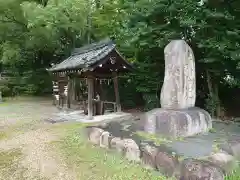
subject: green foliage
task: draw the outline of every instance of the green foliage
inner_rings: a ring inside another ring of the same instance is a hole
[[[237,10],[240,6],[240,3],[231,2],[227,4],[223,1],[219,2],[210,1],[200,4],[195,1],[189,0],[171,1],[163,0],[151,1],[140,0],[136,1],[116,1],[116,3],[112,4],[107,1],[99,11],[100,13],[94,18],[99,19],[95,23],[105,26],[100,28],[106,30],[107,34],[115,38],[119,44],[122,51],[129,57],[134,57],[136,65],[140,71],[131,76],[136,84],[136,89],[140,92],[150,94],[160,93],[158,88],[161,84],[163,77],[164,66],[163,49],[168,42],[173,39],[185,39],[192,47],[195,53],[197,64],[200,67],[197,75],[203,75],[206,69],[210,69],[218,84],[229,74],[235,77],[239,76],[239,70],[236,69],[239,62],[239,39],[238,32],[239,20]],[[149,96],[144,95],[145,104],[150,106],[150,108],[157,107],[157,103],[153,103],[155,98],[154,95]],[[216,104],[212,98],[206,101],[209,109],[213,109]],[[103,32],[98,28],[96,33],[100,32],[100,38]],[[113,15],[118,21],[113,21]],[[109,17],[105,14],[111,14]]]
[[[157,136],[154,134],[150,134],[143,132],[140,131],[136,132],[137,135],[146,140],[149,140],[155,143],[155,145],[168,144],[172,143],[172,139],[164,137],[158,136]]]
[[[1,87],[0,85],[0,91],[3,93],[1,94],[8,96],[6,95],[11,95],[10,90],[10,88],[6,85],[2,85]]]
[[[123,78],[120,78],[119,81],[119,85],[120,97],[122,105],[127,108],[136,108],[136,106],[140,104],[141,105],[143,100],[142,99],[141,94],[137,92],[136,87],[136,86],[132,81],[131,79],[127,79],[129,78],[127,77]]]
[[[20,52],[21,50],[18,45],[14,44],[11,44],[11,42],[6,42],[1,45],[2,55],[1,63],[2,62],[4,64],[10,64],[14,63],[13,59],[14,60],[20,59]]]
[[[215,96],[211,97],[213,96],[208,96],[206,100],[206,102],[205,106],[208,111],[213,115],[215,114],[215,110],[216,111],[218,106],[220,102],[216,98]]]
[[[145,102],[145,110],[150,110],[154,108],[159,107],[159,102],[156,96],[156,94],[152,94],[147,93],[143,94],[143,98]]]
[[[159,96],[164,74],[164,48],[169,41],[173,39],[185,39],[191,46],[195,53],[195,57],[198,70],[197,76],[203,76],[207,69],[217,81],[216,83],[222,87],[231,85],[235,87],[239,85],[240,70],[239,72],[240,58],[239,44],[240,38],[239,34],[240,24],[239,15],[240,3],[236,1],[214,1],[210,0],[200,4],[193,0],[180,0],[176,1],[162,0],[151,1],[141,0],[107,0],[103,1],[67,0],[63,1],[49,0],[0,0],[0,63],[8,70],[14,72],[14,77],[18,78],[22,76],[27,77],[23,80],[17,82],[17,84],[11,83],[4,88],[4,92],[9,91],[14,87],[16,91],[34,94],[46,93],[50,92],[50,79],[46,72],[41,70],[46,68],[52,63],[57,63],[68,56],[72,48],[81,46],[87,43],[90,37],[90,41],[96,41],[107,36],[115,40],[121,53],[131,62],[135,65],[137,71],[127,76],[126,79],[132,80],[131,87],[123,86],[129,90],[128,92],[121,88],[122,99],[127,106],[142,105],[142,102],[136,100],[139,93],[145,101],[146,110],[159,106]],[[208,108],[213,109],[214,99],[207,99]],[[198,89],[205,94],[208,93],[207,89]],[[235,79],[226,81],[227,75]],[[130,88],[133,93],[131,95]]]
[[[236,170],[231,174],[226,176],[225,179],[226,180],[236,180],[240,179],[240,169],[239,168]]]
[[[49,76],[46,71],[41,69],[48,68],[51,62],[55,63],[61,61],[61,59],[69,55],[70,52],[73,47],[86,42],[87,23],[86,18],[89,10],[86,1],[73,0],[61,1],[58,2],[53,0],[45,1],[29,1],[15,0],[7,1],[0,0],[0,63],[3,64],[4,69],[14,72],[14,78],[18,81],[10,81],[4,84],[3,90],[3,94],[7,96],[14,94],[14,92],[32,94],[51,93],[51,81]]]

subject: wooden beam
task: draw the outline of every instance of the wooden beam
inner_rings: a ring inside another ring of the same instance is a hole
[[[118,81],[118,77],[116,72],[114,72],[113,75],[114,88],[116,101],[117,111],[117,112],[121,112],[121,106],[120,101],[119,90]]]
[[[92,76],[88,76],[87,78],[88,90],[88,119],[93,119],[93,96],[94,92],[93,90],[94,86],[93,88],[94,84],[94,80]]]

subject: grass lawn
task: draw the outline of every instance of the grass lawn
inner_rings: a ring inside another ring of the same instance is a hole
[[[10,176],[12,178],[10,179],[22,180],[26,180],[26,174],[28,173],[28,169],[26,168],[19,167],[18,163],[22,157],[21,149],[11,149],[13,150],[5,151],[0,151],[0,180],[5,180],[9,179]],[[35,176],[31,179],[38,180],[46,180],[45,178],[41,178],[37,176]]]
[[[231,175],[229,175],[225,177],[225,180],[240,180],[240,168],[239,168]]]
[[[82,126],[81,124],[69,125],[63,125],[65,126],[59,125],[56,126],[55,130],[61,132],[65,131],[66,137],[59,141],[53,143],[54,146],[63,154],[68,165],[75,169],[77,173],[78,179],[85,180],[85,179],[108,180],[134,180],[132,179],[141,180],[169,180],[173,178],[167,178],[157,173],[152,172],[143,168],[139,165],[130,163],[119,155],[105,150],[101,148],[95,147],[87,142],[83,134],[79,130]]]
[[[21,150],[19,149],[14,149],[10,151],[0,151],[0,179],[4,179],[10,176],[9,175],[9,174],[15,172],[17,170],[17,166],[16,163],[21,156]]]

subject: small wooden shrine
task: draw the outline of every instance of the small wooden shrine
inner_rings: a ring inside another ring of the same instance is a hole
[[[118,87],[118,77],[120,73],[125,73],[130,71],[133,69],[132,65],[125,60],[120,54],[117,50],[114,42],[108,39],[79,48],[74,49],[70,57],[58,64],[54,65],[48,70],[51,74],[53,79],[53,86],[54,104],[58,105],[63,107],[65,103],[69,109],[72,105],[77,103],[82,104],[85,114],[87,114],[89,119],[92,119],[96,115],[103,115],[105,111],[104,110],[105,105],[109,104],[113,105],[114,112],[121,112],[121,107],[119,94]],[[115,102],[105,101],[103,97],[103,90],[101,85],[104,80],[112,80],[113,82],[115,94]],[[78,88],[75,87],[78,85]]]

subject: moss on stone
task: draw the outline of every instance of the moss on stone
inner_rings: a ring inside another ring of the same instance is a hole
[[[171,138],[169,137],[164,137],[156,134],[152,134],[141,131],[137,131],[135,134],[147,140],[153,141],[156,145],[165,144],[172,143],[174,141],[184,141],[184,138],[182,137]]]
[[[136,131],[138,132],[134,133],[141,137],[147,140],[151,140],[152,141],[157,145],[171,143],[172,141],[170,139],[163,137],[153,134],[146,133],[141,131]]]

